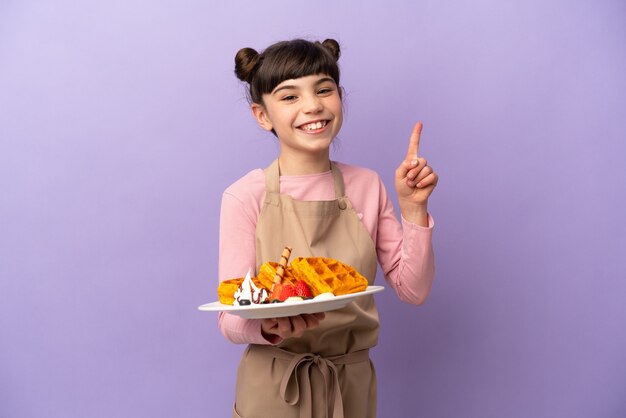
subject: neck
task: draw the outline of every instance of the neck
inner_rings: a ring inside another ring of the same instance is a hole
[[[278,160],[279,160],[280,174],[283,175],[302,175],[322,173],[330,170],[330,160],[328,150],[318,155],[295,155],[281,151]]]

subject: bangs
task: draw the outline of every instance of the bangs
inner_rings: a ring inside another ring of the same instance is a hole
[[[333,56],[321,45],[301,40],[295,40],[280,43],[268,48],[264,53],[265,57],[255,77],[259,96],[272,92],[276,86],[286,80],[295,79],[311,75],[324,74],[330,76],[339,87],[339,68]]]

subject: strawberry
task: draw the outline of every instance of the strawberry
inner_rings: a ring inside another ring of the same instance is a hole
[[[280,300],[279,297],[280,294],[283,288],[283,285],[281,284],[274,284],[271,292],[269,296],[269,299],[272,300]]]
[[[295,289],[296,295],[305,298],[311,298],[314,296],[313,295],[308,285],[303,280],[299,280],[295,285]]]
[[[282,285],[282,289],[280,291],[277,295],[279,300],[284,301],[290,297],[299,295],[296,292],[296,290],[293,285],[288,284],[284,284],[286,285]]]

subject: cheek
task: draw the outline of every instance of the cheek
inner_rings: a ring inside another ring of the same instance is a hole
[[[333,112],[334,113],[336,117],[341,118],[343,117],[343,103],[341,100],[337,100],[332,106]]]
[[[290,129],[294,123],[294,119],[285,115],[281,115],[283,116],[277,119],[275,124],[275,128],[282,129]]]
[[[342,123],[343,119],[343,109],[340,103],[338,108],[334,111],[335,118],[337,122],[338,127],[340,127]]]
[[[340,117],[341,118],[336,118],[335,129],[335,134],[337,134],[340,130],[342,126],[342,118]]]

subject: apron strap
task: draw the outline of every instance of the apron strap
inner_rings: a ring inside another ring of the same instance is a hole
[[[266,351],[274,357],[290,361],[281,381],[280,394],[283,400],[288,404],[293,406],[298,405],[300,412],[300,418],[312,418],[312,396],[309,369],[313,366],[317,366],[322,375],[325,387],[326,417],[331,418],[344,418],[343,407],[337,365],[359,363],[357,362],[369,361],[369,350],[367,349],[332,357],[325,358],[317,354],[311,353],[296,354],[273,346],[255,346],[256,350]]]
[[[266,194],[267,196],[273,193],[280,194],[280,174],[278,160],[277,158],[266,168],[265,172]],[[337,168],[336,163],[331,161],[331,168],[333,179],[335,194],[335,198],[338,199],[345,196],[345,188],[342,175],[339,169]]]
[[[335,198],[339,199],[345,196],[345,189],[342,175],[340,171],[336,165],[336,163],[331,161],[331,168],[333,177],[335,193]]]
[[[266,168],[265,172],[266,194],[275,193],[279,194],[280,182],[280,176],[278,163],[278,159],[276,159]]]

